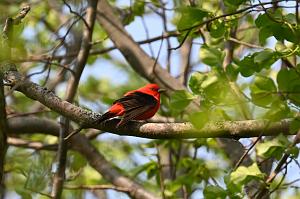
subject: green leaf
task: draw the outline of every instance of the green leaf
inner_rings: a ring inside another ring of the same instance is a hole
[[[252,165],[248,167],[242,166],[238,167],[235,171],[230,174],[230,180],[235,184],[243,184],[243,185],[251,181],[252,180],[263,180],[265,174],[261,172],[256,163],[253,163]]]
[[[150,168],[154,166],[155,166],[156,163],[153,161],[150,162],[146,163],[138,166],[131,170],[132,175],[135,177],[141,173],[147,171],[149,167]]]
[[[184,90],[178,90],[173,93],[170,98],[170,106],[174,111],[179,112],[183,111],[190,103],[195,97],[190,93]]]
[[[289,14],[285,15],[283,14],[281,9],[276,9],[276,11],[275,12],[267,11],[269,13],[260,14],[257,18],[255,22],[257,27],[260,28],[259,41],[263,44],[268,37],[273,36],[278,40],[280,41],[285,40],[292,42],[297,43],[299,42],[300,34],[299,26],[292,25],[295,23],[294,19],[292,20],[293,16]],[[260,32],[263,31],[262,33]]]
[[[239,73],[238,66],[236,64],[232,63],[228,65],[227,64],[226,71],[227,75],[229,76],[232,81],[236,81]]]
[[[265,76],[257,75],[255,78],[254,82],[255,86],[261,90],[269,91],[274,92],[278,91],[277,90],[274,82],[271,78]]]
[[[251,93],[250,93],[252,100],[253,103],[259,106],[265,107],[266,106],[272,103],[276,98],[276,92],[277,90],[275,84],[271,78],[263,76],[256,76],[254,80],[254,83],[250,85],[250,89]]]
[[[203,194],[205,198],[206,199],[225,199],[227,195],[227,194],[226,190],[225,190],[219,186],[207,185],[209,186],[206,186],[203,192]]]
[[[224,20],[215,20],[210,24],[209,28],[209,32],[212,37],[217,38],[224,36],[224,35],[227,30],[226,25]]]
[[[276,100],[275,98],[271,105],[271,106],[268,110],[264,115],[263,118],[268,119],[271,121],[278,121],[287,118],[291,117],[290,115],[291,111],[289,105],[288,107],[287,103],[281,100],[280,97],[276,96]]]
[[[200,58],[202,62],[210,66],[215,67],[213,66],[220,67],[221,67],[223,62],[224,54],[219,49],[212,47],[206,46],[208,45],[203,45],[200,50]]]
[[[17,188],[16,190],[15,188],[16,193],[20,195],[22,198],[23,199],[32,199],[32,195],[31,197],[32,194],[29,190]]]
[[[201,86],[203,82],[207,77],[207,76],[199,72],[196,72],[191,75],[188,83],[189,87],[193,93],[198,95],[201,94],[202,90]]]
[[[295,146],[288,148],[289,149],[285,152],[289,154],[294,158],[298,158],[299,154],[299,150],[297,146]]]
[[[203,9],[198,8],[194,7],[182,7],[177,9],[178,13],[181,15],[179,20],[177,23],[177,27],[179,31],[186,29],[201,23],[203,21],[204,17],[208,16],[209,12]]]
[[[224,0],[225,4],[230,4],[231,5],[238,6],[247,1],[248,0],[225,0],[225,2]]]
[[[192,123],[195,128],[200,129],[209,121],[208,114],[207,112],[195,112],[197,113],[193,113],[189,115],[189,119],[191,123]]]
[[[257,152],[257,156],[258,155],[265,158],[274,157],[278,160],[280,159],[283,153],[288,146],[290,144],[288,140],[285,136],[281,134],[275,138],[269,141],[266,141],[262,143],[258,143],[256,147]]]
[[[270,49],[266,49],[262,51],[257,53],[254,57],[254,63],[260,64],[264,64],[273,63],[274,61],[273,62],[274,56],[274,52]]]
[[[292,133],[296,133],[300,128],[300,118],[296,117],[297,118],[294,118],[290,124],[289,128],[289,132]]]
[[[281,69],[277,75],[277,81],[278,87],[285,99],[289,99],[290,100],[297,105],[300,105],[300,74],[298,70],[300,70],[297,68],[293,69],[289,69],[283,68],[285,69]]]
[[[135,1],[132,7],[130,8],[132,8],[132,12],[133,12],[135,16],[142,16],[144,14],[145,10],[145,2],[143,1]]]
[[[247,56],[246,56],[240,61],[238,61],[236,62],[239,67],[239,70],[242,76],[247,77],[251,76],[252,75],[257,71],[258,71],[257,66],[254,62],[253,56],[249,55]]]

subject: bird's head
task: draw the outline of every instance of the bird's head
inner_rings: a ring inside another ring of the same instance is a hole
[[[160,93],[166,91],[166,90],[161,88],[156,84],[148,84],[143,87],[138,90],[140,90],[145,93],[152,95],[157,98],[159,99],[160,97]]]

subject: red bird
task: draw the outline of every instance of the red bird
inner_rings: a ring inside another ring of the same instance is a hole
[[[123,97],[115,101],[108,111],[103,114],[98,120],[99,123],[114,117],[119,116],[123,116],[121,120],[117,125],[117,127],[126,123],[131,120],[145,120],[151,118],[158,110],[160,106],[160,93],[165,90],[160,88],[157,84],[148,84],[136,90],[130,91],[126,93]]]

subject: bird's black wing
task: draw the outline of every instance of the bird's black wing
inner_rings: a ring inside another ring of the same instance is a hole
[[[158,103],[156,99],[152,96],[144,93],[138,92],[133,92],[115,101],[114,103],[118,103],[117,102],[122,104],[125,110],[125,113],[121,121],[120,125],[125,123],[136,118],[137,117],[150,109],[155,107],[157,104]]]

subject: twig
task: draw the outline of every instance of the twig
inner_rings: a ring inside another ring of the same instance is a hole
[[[141,20],[145,31],[146,36],[146,40],[149,40],[150,36],[149,31],[147,27],[146,23],[143,16],[142,18],[141,16]],[[155,55],[154,56],[154,51],[152,47],[151,42],[149,42],[148,45],[150,52],[151,56],[154,57]]]
[[[266,195],[269,194],[268,185],[273,182],[273,181],[281,170],[281,169],[286,162],[290,155],[289,153],[285,153],[279,162],[274,170],[268,177],[265,184],[262,187],[258,192],[256,198],[258,199],[262,198]],[[300,130],[299,130],[295,137],[293,142],[289,147],[289,148],[294,147],[298,142],[299,144],[300,138]]]
[[[251,48],[264,49],[264,47],[252,44],[242,41],[238,40],[234,38],[230,37],[228,40],[232,41],[239,44],[246,46]]]
[[[66,55],[61,55],[49,56],[45,54],[43,55],[31,55],[24,59],[16,59],[13,61],[20,62],[28,62],[43,61],[46,59],[52,58],[50,59],[53,60],[59,60],[68,57],[74,57],[78,55],[75,53],[71,53]],[[175,31],[170,31],[170,32],[162,34],[163,35],[158,36],[148,39],[136,42],[139,44],[146,44],[161,40],[169,37],[176,37],[181,34]],[[112,46],[104,49],[96,50],[91,50],[89,54],[90,55],[95,55],[104,54],[117,49],[117,47],[116,46]]]
[[[83,21],[87,29],[90,29],[91,28],[88,23],[84,18],[83,16],[76,12],[72,10],[71,6],[64,0],[62,0],[64,4],[68,7],[70,13],[74,14],[75,15]]]
[[[176,50],[180,48],[188,37],[192,29],[188,30],[187,29],[186,33],[181,42],[178,46],[168,49],[170,50]]]
[[[61,198],[63,184],[65,179],[65,173],[67,157],[67,145],[65,141],[64,140],[65,134],[66,136],[69,130],[69,119],[65,118],[66,117],[61,116],[60,123],[61,124],[60,129],[59,136],[58,153],[57,151],[58,157],[58,163],[55,164],[58,164],[57,170],[54,175],[53,179],[51,196],[55,199],[57,199]]]
[[[300,22],[299,16],[300,18],[299,13],[299,0],[296,0],[296,4],[295,8],[296,12],[295,10],[296,21],[298,25]]]
[[[155,60],[154,65],[153,63],[152,73],[155,74],[155,69],[159,58],[162,47],[163,41],[163,40],[162,38],[160,45],[158,53]]]
[[[170,74],[171,67],[170,69],[171,65],[171,57],[172,53],[171,48],[171,44],[169,38],[166,38],[167,46],[167,57],[166,64],[167,70]],[[164,32],[168,32],[167,22],[166,13],[166,9],[165,11],[164,6],[165,6],[162,0],[159,0],[160,4],[162,8],[162,11],[161,15],[163,26]]]
[[[164,199],[166,198],[165,194],[165,190],[164,177],[163,171],[161,163],[161,160],[159,147],[156,142],[155,145],[157,151],[156,155],[157,157],[157,161],[159,172],[160,187],[162,195],[162,198]]]
[[[64,138],[65,141],[69,140],[69,139],[81,131],[84,127],[82,124],[81,126],[69,134],[65,137]]]
[[[65,189],[76,190],[80,189],[93,190],[110,189],[121,192],[128,193],[130,190],[128,188],[111,185],[107,185],[103,184],[101,185],[77,185],[79,186],[75,185],[65,185],[64,187]]]
[[[255,140],[252,144],[244,153],[238,161],[235,166],[233,170],[234,171],[239,167],[245,158],[249,153],[252,148],[256,145],[261,138],[263,133],[264,132],[262,132],[259,137],[255,139]]]
[[[21,147],[26,148],[38,150],[48,150],[53,151],[57,150],[57,144],[45,144],[41,142],[37,142],[24,140],[19,138],[12,137],[8,137],[7,142],[9,145],[17,147]]]

